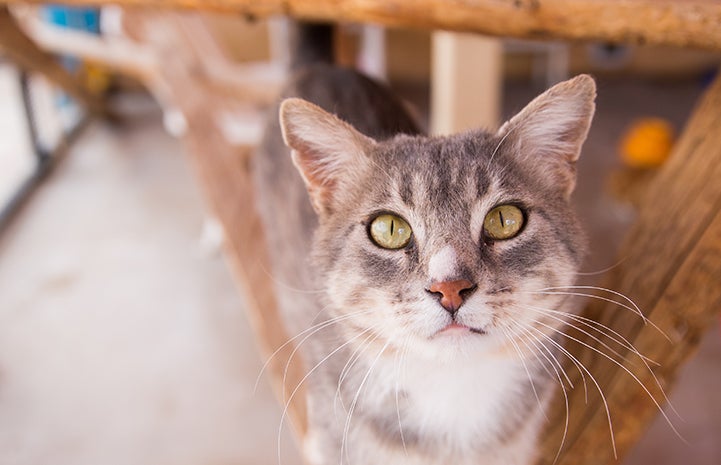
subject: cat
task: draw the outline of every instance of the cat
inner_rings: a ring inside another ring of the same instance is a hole
[[[401,101],[384,86],[356,72],[332,65],[328,26],[304,26],[299,34],[314,38],[316,53],[296,53],[292,77],[274,111],[254,162],[259,201],[281,313],[288,332],[305,336],[297,339],[307,370],[308,431],[303,448],[307,462],[315,465],[362,464],[453,464],[526,465],[537,460],[537,439],[548,400],[560,380],[551,359],[556,351],[555,332],[563,324],[558,312],[574,312],[565,296],[547,290],[572,285],[585,251],[584,235],[568,201],[575,185],[575,166],[595,112],[595,82],[584,74],[551,87],[495,131],[475,130],[445,137],[424,135]]]

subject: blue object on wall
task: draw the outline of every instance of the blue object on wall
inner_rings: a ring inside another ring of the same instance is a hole
[[[44,7],[44,19],[48,22],[55,25],[84,31],[96,34],[100,34],[100,8],[73,7],[60,5],[48,5]]]

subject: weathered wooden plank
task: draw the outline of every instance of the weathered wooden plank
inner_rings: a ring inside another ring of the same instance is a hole
[[[271,269],[261,223],[256,207],[250,159],[251,147],[234,147],[224,136],[218,125],[218,112],[233,103],[225,94],[218,95],[210,76],[197,72],[205,55],[203,50],[191,46],[192,37],[186,34],[184,16],[170,13],[159,15],[141,15],[134,11],[129,18],[145,46],[165,57],[156,77],[163,85],[161,91],[166,102],[182,112],[188,128],[183,137],[189,159],[199,177],[210,210],[221,223],[225,232],[224,245],[226,254],[246,304],[246,310],[264,359],[275,353],[267,367],[267,374],[280,401],[284,406],[288,389],[282,384],[285,378],[289,387],[294,388],[303,377],[302,359],[295,353],[292,363],[287,364],[295,346],[290,344],[278,312],[270,273]],[[300,438],[306,430],[306,406],[302,387],[289,407],[287,416]],[[171,49],[174,53],[162,53]],[[151,27],[152,33],[145,33]]]
[[[721,50],[721,2],[717,0],[443,0],[216,0],[64,0],[68,4],[97,5],[109,4],[150,7],[203,9],[239,13],[251,17],[285,14],[306,19],[334,21],[369,22],[394,27],[441,29],[463,32],[473,32],[496,36],[538,39],[598,40],[606,42],[663,45]],[[42,3],[42,0],[0,0],[0,3]]]
[[[40,73],[78,100],[91,112],[95,114],[108,116],[107,110],[102,99],[89,92],[78,79],[66,71],[53,56],[41,50],[37,46],[19,27],[15,19],[6,6],[0,5],[0,51],[20,67],[27,71]]]
[[[205,196],[213,213],[220,221],[225,232],[225,254],[228,259],[246,304],[246,312],[252,326],[264,360],[274,354],[267,368],[266,376],[270,376],[271,384],[282,406],[286,403],[288,395],[304,376],[300,355],[296,353],[288,367],[287,376],[285,371],[295,346],[291,344],[285,345],[289,339],[277,310],[277,306],[270,274],[270,266],[261,223],[255,208],[255,197],[248,153],[227,143],[218,129],[207,116],[207,110],[184,112],[192,130],[187,133],[184,140],[190,160],[201,180]],[[302,386],[290,404],[287,415],[298,437],[302,439],[306,429],[306,405]],[[287,385],[282,385],[285,378]]]
[[[671,386],[682,363],[695,351],[702,334],[708,329],[721,309],[721,185],[721,106],[721,79],[717,79],[701,100],[668,162],[647,194],[637,222],[631,230],[618,256],[624,262],[609,274],[604,287],[621,292],[633,299],[655,325],[645,323],[630,310],[602,301],[592,301],[583,315],[600,322],[624,335],[641,353],[660,364],[649,370],[627,349],[615,346],[621,357],[610,354],[637,377],[638,382],[617,365],[578,343],[569,344],[568,348],[591,372],[606,396],[613,424],[618,455],[622,457],[638,439],[658,410],[652,398],[661,405],[665,401],[655,378],[666,391]],[[565,449],[557,464],[609,465],[614,460],[606,411],[594,385],[587,374],[588,406],[578,371],[569,362],[566,366],[576,387],[570,394],[571,411]],[[564,406],[559,404],[554,411],[544,445],[544,464],[552,464],[565,427]],[[576,332],[575,337],[587,344],[600,348],[598,344],[586,335]],[[639,382],[646,386],[648,393],[639,386]],[[618,296],[603,294],[619,300]]]

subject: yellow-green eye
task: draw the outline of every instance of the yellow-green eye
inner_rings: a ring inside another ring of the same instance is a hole
[[[492,209],[485,217],[483,226],[486,237],[495,240],[503,240],[515,237],[522,229],[524,222],[524,215],[520,208],[513,205],[501,205]]]
[[[393,214],[381,214],[371,222],[369,230],[370,236],[373,242],[379,246],[388,249],[399,249],[405,247],[409,242],[411,238],[412,232],[410,225],[403,219]]]

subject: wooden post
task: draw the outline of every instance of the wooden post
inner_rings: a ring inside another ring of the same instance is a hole
[[[684,361],[694,353],[703,334],[714,324],[721,309],[721,137],[721,78],[717,78],[702,98],[669,160],[649,190],[641,209],[639,219],[629,233],[619,255],[623,262],[608,275],[604,286],[629,296],[642,309],[651,322],[646,324],[631,310],[603,301],[592,301],[582,314],[609,327],[625,336],[643,355],[659,363],[648,368],[631,351],[616,344],[614,348],[622,357],[610,354],[618,363],[614,363],[581,344],[567,344],[568,349],[587,367],[605,394],[612,422],[618,457],[623,457],[643,433],[651,420],[665,402],[659,385],[668,391]],[[592,381],[586,376],[589,397],[586,403],[582,378],[572,363],[565,363],[576,388],[569,393],[571,408],[565,449],[557,462],[553,462],[565,429],[564,406],[559,402],[552,411],[549,428],[543,444],[543,464],[572,465],[605,465],[616,463],[610,439],[607,413]],[[575,336],[584,344],[602,349],[597,342],[578,332]],[[631,307],[629,303],[611,294],[604,294]],[[680,421],[673,413],[667,413],[671,422]],[[638,381],[618,365],[632,372]]]
[[[90,93],[82,83],[61,66],[53,56],[39,49],[18,26],[17,22],[6,6],[0,5],[0,50],[19,66],[27,71],[40,73],[50,80],[87,107],[90,112],[97,115],[108,116],[108,112],[101,98]]]

